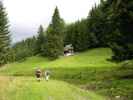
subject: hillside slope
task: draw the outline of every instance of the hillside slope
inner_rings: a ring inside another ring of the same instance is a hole
[[[133,83],[132,74],[133,70],[132,69],[133,61],[127,61],[117,64],[119,63],[114,63],[109,61],[110,57],[111,59],[112,54],[111,50],[108,48],[98,48],[90,50],[80,53],[77,53],[73,56],[66,57],[62,57],[58,59],[53,61],[49,61],[48,59],[36,56],[28,58],[24,61],[8,64],[0,68],[0,94],[3,96],[0,96],[0,100],[19,100],[31,100],[35,100],[38,98],[46,100],[66,100],[66,98],[70,100],[103,100],[105,99],[101,96],[97,95],[97,93],[103,96],[110,98],[109,100],[118,100],[117,96],[120,96],[119,100],[133,100]],[[40,67],[43,71],[47,69],[49,69],[52,73],[49,82],[42,81],[39,83],[35,81],[34,73],[36,68],[37,68]]]
[[[107,61],[108,58],[109,60],[112,54],[111,50],[107,48],[98,48],[100,49],[95,49],[89,50],[85,52],[81,53],[77,53],[73,56],[67,57],[61,57],[61,58],[54,61],[49,61],[48,59],[40,57],[31,57],[27,59],[28,60],[22,62],[18,62],[10,64],[5,65],[4,67],[0,69],[0,74],[9,75],[15,75],[19,76],[28,75],[33,75],[34,72],[36,68],[41,67],[39,68],[45,69],[52,68],[50,69],[55,68],[84,68],[89,67],[87,68],[94,67],[98,68],[103,67],[112,67],[117,65],[114,63],[110,63],[112,62]]]

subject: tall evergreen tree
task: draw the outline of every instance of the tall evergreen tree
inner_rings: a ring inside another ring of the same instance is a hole
[[[65,32],[65,45],[70,44],[72,44],[74,48],[74,51],[78,52],[87,50],[89,47],[89,36],[87,30],[88,30],[87,27],[87,20],[85,19],[80,20],[82,21],[78,21],[67,26]]]
[[[59,56],[63,54],[64,45],[63,40],[63,33],[64,23],[62,19],[61,20],[60,15],[57,7],[56,6],[54,13],[52,17],[52,21],[48,28],[47,33],[47,54],[51,59],[55,59],[59,57]]]
[[[7,15],[5,11],[5,7],[4,9],[3,4],[0,0],[0,67],[2,64],[6,64],[10,59],[9,60],[9,55],[10,53],[9,52],[10,38],[8,27],[9,27],[8,22]]]
[[[93,7],[89,14],[88,19],[87,17],[88,21],[88,33],[92,33],[93,35],[94,36],[95,36],[97,41],[95,45],[100,46],[107,46],[110,39],[110,32],[111,34],[113,30],[114,32],[113,27],[115,25],[111,25],[111,22],[107,19],[109,19],[108,16],[109,18],[108,14],[109,16],[109,8],[111,6],[107,4],[107,1],[105,1],[101,0],[101,3],[97,6]]]
[[[37,42],[35,43],[37,43],[36,46],[37,48],[36,53],[41,55],[42,56],[46,56],[47,55],[46,46],[47,40],[46,36],[46,32],[44,30],[42,26],[40,26],[38,32]]]
[[[37,43],[36,47],[37,45],[37,53],[41,53],[42,47],[44,40],[44,30],[42,26],[41,24],[38,31]]]
[[[115,25],[116,23],[116,30],[118,30],[114,35],[118,37],[113,41],[112,49],[114,53],[114,54],[113,58],[117,60],[118,60],[122,61],[120,60],[132,59],[133,57],[133,30],[132,26],[133,28],[133,1],[131,0],[112,0],[111,6],[112,8],[112,15],[110,20],[112,20]]]

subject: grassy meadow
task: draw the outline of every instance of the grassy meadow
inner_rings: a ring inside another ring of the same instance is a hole
[[[95,100],[106,100],[101,96],[95,94],[95,93],[82,90],[72,85],[62,81],[51,80],[48,82],[47,82],[43,80],[41,82],[37,82],[34,77],[0,77],[0,79],[2,82],[0,84],[0,88],[1,86],[2,90],[0,90],[1,96],[0,95],[0,100],[90,100],[88,99]]]
[[[53,61],[49,61],[48,59],[40,57],[34,56],[36,57],[31,57],[24,61],[21,61],[10,64],[5,65],[0,71],[0,74],[11,75],[23,76],[24,75],[34,75],[34,73],[35,69],[39,67],[39,68],[46,69],[70,69],[77,68],[75,69],[82,68],[80,69],[85,68],[100,68],[104,67],[108,68],[116,66],[116,64],[111,62],[107,61],[108,58],[109,60],[112,54],[111,50],[107,48],[100,48],[98,49],[94,49],[81,53],[77,53],[73,56],[67,57],[61,57],[58,59]]]
[[[133,79],[131,78],[126,78],[127,73],[132,75],[133,71],[133,70],[125,69],[121,69],[121,63],[115,63],[110,61],[112,54],[111,50],[107,48],[99,48],[95,49],[89,50],[88,51],[81,53],[76,53],[75,55],[67,57],[61,57],[58,59],[54,61],[50,61],[46,58],[44,58],[37,56],[32,57],[28,58],[24,61],[21,61],[6,65],[1,68],[0,69],[0,82],[1,80],[0,87],[0,94],[3,96],[0,96],[0,100],[55,100],[132,100],[133,98]],[[40,83],[35,80],[34,73],[36,68],[37,68],[40,67],[43,71],[47,69],[51,70],[51,80],[47,82],[43,79]]]

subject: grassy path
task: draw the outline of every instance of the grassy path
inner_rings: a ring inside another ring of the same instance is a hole
[[[0,100],[106,100],[103,97],[96,94],[92,92],[88,92],[80,89],[74,86],[62,81],[51,80],[47,82],[44,80],[40,81],[42,82],[38,82],[32,77],[8,77],[0,76],[0,82],[1,80],[0,87],[0,91],[1,97],[0,95]]]

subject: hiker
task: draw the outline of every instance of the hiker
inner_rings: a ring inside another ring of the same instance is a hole
[[[45,79],[47,82],[49,79],[50,75],[50,71],[48,70],[47,69],[44,73]]]
[[[40,82],[41,78],[42,73],[40,68],[39,68],[37,69],[36,70],[35,74],[38,82],[39,80]]]

